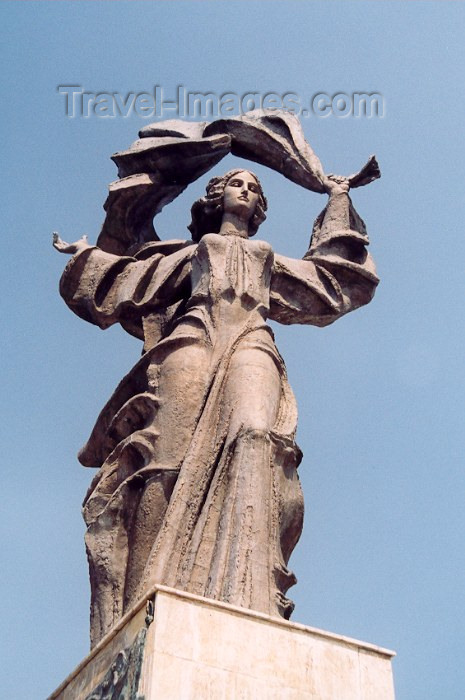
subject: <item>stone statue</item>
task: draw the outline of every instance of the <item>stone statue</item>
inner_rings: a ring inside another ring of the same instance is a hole
[[[365,226],[351,204],[348,189],[380,176],[374,158],[353,178],[326,176],[291,115],[262,114],[187,127],[203,131],[181,133],[182,123],[155,124],[127,154],[138,162],[112,188],[98,246],[90,246],[85,237],[68,245],[55,233],[54,247],[72,255],[61,280],[60,291],[68,306],[82,318],[103,328],[118,323],[144,341],[143,355],[106,404],[79,459],[84,465],[98,468],[84,502],[83,514],[88,528],[86,538],[91,584],[91,641],[94,646],[154,584],[159,583],[288,619],[294,606],[285,594],[296,579],[286,565],[302,530],[303,501],[296,469],[302,456],[294,440],[298,412],[268,320],[324,326],[371,300],[378,281],[367,246]],[[252,238],[265,218],[267,202],[257,176],[241,168],[209,180],[206,195],[192,206],[191,241],[158,241],[152,225],[153,214],[228,150],[270,165],[303,186],[329,195],[327,206],[315,222],[310,247],[300,261],[274,253],[267,241]],[[273,141],[275,152],[271,154],[265,139]],[[211,152],[211,138],[222,147]]]

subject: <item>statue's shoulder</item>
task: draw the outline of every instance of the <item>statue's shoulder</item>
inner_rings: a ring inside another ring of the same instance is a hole
[[[181,257],[188,257],[193,254],[197,246],[192,240],[171,239],[173,240],[161,241],[155,241],[146,243],[131,254],[138,260],[145,260],[155,255],[160,255],[167,256],[179,253]]]

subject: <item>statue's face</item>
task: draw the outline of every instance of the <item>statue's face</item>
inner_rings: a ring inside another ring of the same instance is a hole
[[[247,171],[242,171],[233,176],[227,183],[224,190],[224,197],[223,201],[224,213],[232,213],[247,221],[252,217],[259,199],[259,186],[253,174]]]

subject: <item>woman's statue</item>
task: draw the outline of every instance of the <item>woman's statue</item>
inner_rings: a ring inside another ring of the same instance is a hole
[[[85,465],[99,468],[84,502],[84,517],[88,528],[86,538],[92,588],[91,633],[93,646],[156,582],[272,615],[290,616],[294,604],[284,595],[296,579],[286,565],[302,530],[303,501],[296,469],[302,456],[294,440],[297,414],[285,367],[267,320],[324,326],[371,300],[378,282],[372,260],[366,251],[367,237],[363,223],[351,205],[348,178],[328,176],[323,183],[330,201],[315,223],[310,247],[301,261],[275,254],[267,242],[252,238],[265,218],[267,203],[257,176],[246,170],[234,170],[209,181],[206,196],[192,205],[191,241],[144,243],[131,257],[115,256],[87,243],[85,238],[68,245],[55,234],[54,245],[61,252],[74,254],[63,274],[60,291],[68,306],[82,318],[104,328],[116,323],[145,340],[142,358],[120,384],[102,412],[79,460]]]

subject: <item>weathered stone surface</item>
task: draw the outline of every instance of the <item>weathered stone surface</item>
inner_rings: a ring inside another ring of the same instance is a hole
[[[199,700],[238,700],[358,700],[395,700],[391,666],[393,652],[373,645],[320,630],[266,616],[162,587],[156,587],[153,622],[147,628],[139,682],[131,695],[114,696],[136,700]],[[52,696],[49,700],[87,700],[87,691],[93,682],[96,688],[103,688],[102,673],[105,667],[101,657],[112,667],[116,648],[114,640],[105,638],[102,643]],[[136,625],[129,620],[125,623],[145,634],[142,609],[134,614],[138,621]],[[112,684],[107,685],[107,692],[111,692],[120,680],[120,674],[115,674]],[[125,641],[120,639],[121,650]]]
[[[205,128],[209,122],[190,122],[177,119],[165,120],[161,122],[157,122],[144,126],[139,132],[139,138],[147,138],[165,136],[200,139],[204,134]]]
[[[161,172],[167,181],[179,182],[187,184],[206,172],[230,151],[231,139],[226,135],[221,134],[199,139],[190,139],[166,136],[140,139],[132,144],[129,150],[113,154],[112,159],[117,165],[119,177],[124,177],[142,172]]]
[[[101,249],[117,254],[124,254],[133,249],[135,245],[159,239],[153,227],[153,218],[164,206],[172,201],[192,182],[207,172],[230,151],[230,137],[221,135],[206,139],[197,140],[181,138],[165,137],[145,139],[137,142],[128,150],[114,155],[113,159],[117,164],[121,179],[110,184],[108,197],[105,203],[106,217],[97,242]]]
[[[195,123],[179,120],[169,120],[148,125],[139,132],[140,139],[127,150],[114,155],[113,159],[118,167],[118,174],[124,180],[111,183],[109,196],[105,204],[106,216],[97,244],[103,250],[117,254],[132,253],[135,245],[158,239],[153,227],[153,218],[191,183],[207,172],[229,153],[260,163],[279,172],[298,185],[319,193],[326,192],[326,177],[319,159],[305,139],[299,120],[291,113],[266,110],[257,110],[242,116],[216,120],[211,123],[203,122]],[[373,156],[361,172],[350,177],[349,182],[351,188],[366,184],[380,176],[376,161]]]
[[[231,136],[231,152],[235,155],[263,164],[279,172],[292,181],[310,190],[321,193],[325,192],[325,176],[320,161],[304,138],[299,120],[292,113],[257,110],[242,116],[216,120],[205,127],[204,136],[226,133]]]
[[[139,685],[146,642],[147,627],[152,621],[152,615],[147,615],[147,607],[152,611],[154,606],[152,602],[147,606],[145,600],[135,609],[94,649],[50,696],[48,700],[137,700],[137,690]]]
[[[256,175],[242,169],[211,179],[206,196],[192,206],[191,242],[144,242],[143,223],[160,180],[134,173],[116,187],[106,217],[125,225],[124,235],[106,238],[118,253],[130,246],[133,255],[121,257],[81,240],[69,245],[55,238],[56,249],[73,255],[61,279],[60,292],[71,309],[85,320],[104,328],[116,323],[144,341],[144,355],[118,387],[100,415],[80,458],[83,465],[100,468],[83,503],[91,584],[91,638],[94,646],[154,584],[162,584],[269,614],[288,618],[294,606],[285,594],[296,578],[286,565],[302,530],[303,502],[297,471],[301,456],[295,441],[297,410],[282,358],[277,351],[267,318],[287,324],[302,323],[324,326],[371,300],[378,281],[372,261],[365,248],[368,241],[364,224],[349,201],[349,178],[324,175],[290,118],[224,121],[217,129],[226,136],[162,136],[154,129],[131,151],[131,170],[136,170],[138,152],[165,173],[184,167],[173,154],[186,147],[186,157],[218,138],[238,143],[248,151],[255,139],[246,135],[259,131],[255,154],[277,168],[312,187],[309,172],[330,196],[327,206],[316,220],[310,246],[301,261],[275,254],[267,242],[251,239],[265,217],[266,199]],[[352,181],[357,184],[376,176],[373,162]],[[161,128],[163,134],[175,131],[173,123]],[[162,138],[170,139],[165,152],[158,143]],[[194,157],[190,177],[200,167]]]
[[[154,700],[161,697],[171,700],[177,699],[234,700],[238,698],[273,700],[395,700],[391,667],[392,652],[364,643],[300,625],[277,621],[262,615],[254,615],[197,599],[189,599],[173,592],[159,591],[155,601],[155,624],[149,629],[140,689],[146,700]]]

